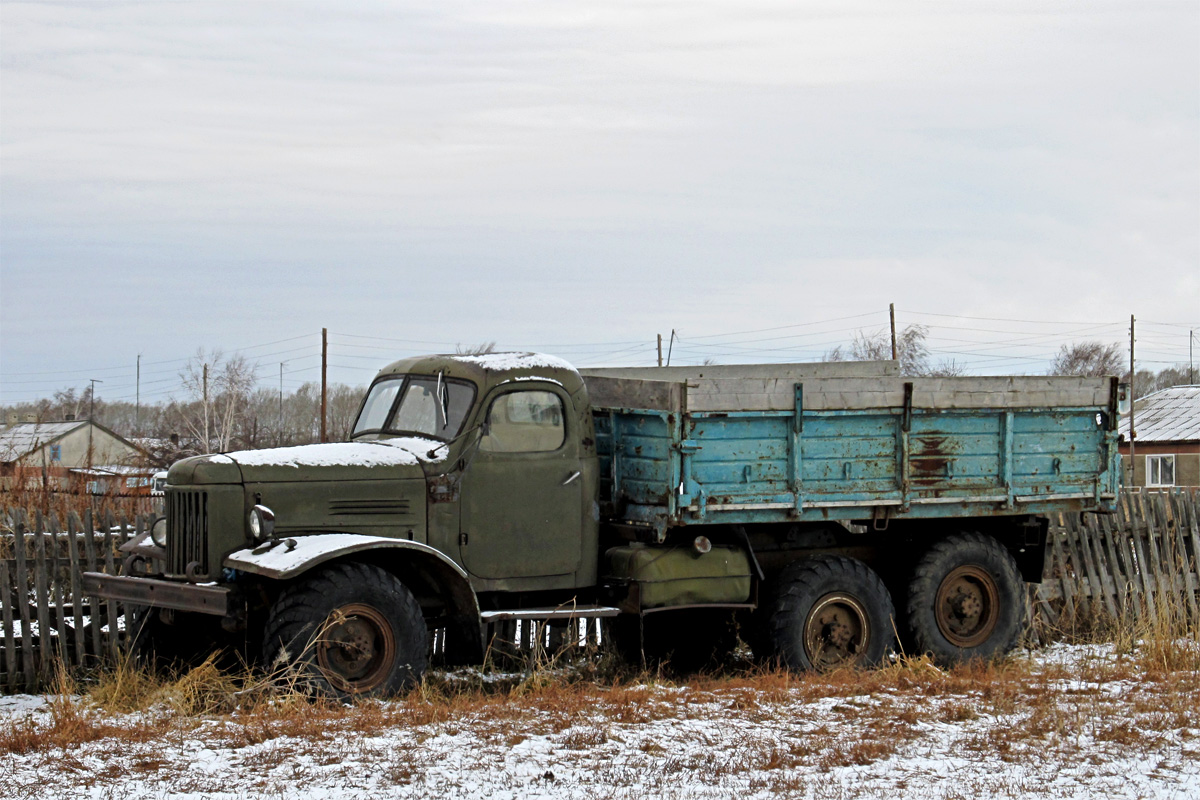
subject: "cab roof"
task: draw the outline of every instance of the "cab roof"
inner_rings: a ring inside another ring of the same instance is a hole
[[[395,361],[382,369],[375,379],[397,374],[419,374],[432,375],[444,369],[446,377],[471,380],[483,388],[508,380],[519,379],[531,380],[541,378],[559,383],[572,395],[584,386],[582,377],[570,363],[554,356],[530,352],[503,352],[479,355],[447,354],[416,356]]]

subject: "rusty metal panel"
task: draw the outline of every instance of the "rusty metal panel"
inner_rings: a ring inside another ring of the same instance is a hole
[[[135,604],[224,616],[228,613],[230,588],[199,585],[138,577],[115,576],[96,572],[85,572],[82,576],[82,587],[86,595]]]

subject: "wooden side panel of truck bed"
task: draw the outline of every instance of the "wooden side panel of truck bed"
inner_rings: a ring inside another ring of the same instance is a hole
[[[699,378],[678,382],[636,380],[627,370],[621,377],[587,376],[596,417],[602,472],[602,499],[611,501],[617,519],[668,526],[720,522],[740,523],[797,520],[975,516],[1112,509],[1120,475],[1116,445],[1116,379],[1021,377],[948,378],[824,377],[818,371],[805,375]]]

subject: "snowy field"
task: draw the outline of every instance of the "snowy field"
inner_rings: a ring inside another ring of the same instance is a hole
[[[261,702],[253,709],[184,713],[168,698],[143,711],[121,714],[101,711],[82,698],[0,697],[0,795],[6,798],[451,798],[890,798],[1200,798],[1200,677],[1192,664],[1155,664],[1153,655],[1116,654],[1111,646],[1060,646],[1015,656],[1000,666],[943,671],[923,662],[865,673],[798,677],[777,673],[616,683],[556,681],[503,690],[447,690],[445,682],[394,702],[339,706]]]

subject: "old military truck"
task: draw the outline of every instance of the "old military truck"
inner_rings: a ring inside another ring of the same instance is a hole
[[[500,620],[558,621],[569,616],[611,617],[606,628],[624,649],[666,655],[710,654],[732,644],[731,619],[757,652],[797,669],[878,661],[900,631],[909,646],[944,661],[1004,653],[1022,630],[1024,581],[1040,581],[1050,512],[1108,512],[1114,505],[1120,475],[1115,437],[1120,397],[1115,378],[903,378],[893,363],[768,365],[578,371],[559,359],[535,354],[409,357],[381,370],[365,397],[349,442],[190,457],[169,469],[165,519],[130,551],[123,576],[87,574],[86,591],[140,606],[131,627],[162,648],[234,642],[269,663],[293,662],[323,690],[341,696],[394,692],[416,681],[426,668],[431,632],[437,631],[451,662],[477,662],[484,657],[488,624]]]

